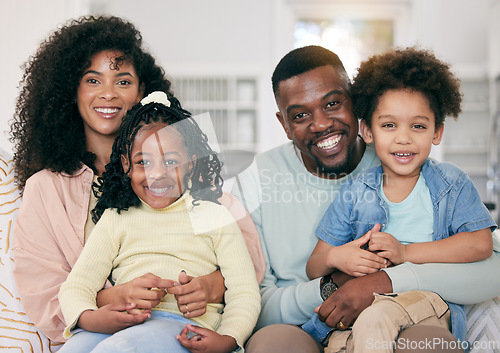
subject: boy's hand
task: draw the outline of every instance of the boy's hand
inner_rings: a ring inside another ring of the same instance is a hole
[[[231,336],[221,335],[212,330],[188,324],[186,326],[176,338],[183,347],[193,353],[197,352],[204,353],[229,353],[236,349],[238,346],[235,339]],[[197,334],[189,339],[187,335],[190,332]]]
[[[357,277],[377,272],[379,269],[387,267],[387,260],[378,254],[376,254],[364,249],[367,248],[372,236],[372,230],[377,229],[376,226],[361,237],[346,244],[336,247],[332,247],[331,252],[331,256],[335,258],[331,260],[336,262],[336,266],[334,266],[343,272],[355,277]]]
[[[380,256],[385,258],[389,260],[392,264],[397,265],[405,262],[406,249],[405,245],[399,242],[395,237],[388,233],[380,232],[373,232],[369,244],[369,250],[375,252]]]
[[[100,307],[98,310],[87,310],[82,313],[77,323],[77,326],[89,332],[95,332],[113,334],[125,328],[143,323],[145,321],[150,317],[149,311],[142,311],[142,313],[136,315],[130,314],[126,311],[134,310],[135,306],[134,304],[111,304]]]

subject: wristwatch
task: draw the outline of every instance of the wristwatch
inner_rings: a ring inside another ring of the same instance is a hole
[[[338,287],[333,281],[333,280],[330,273],[329,275],[324,276],[321,280],[320,287],[320,294],[322,299],[325,300],[338,289]]]

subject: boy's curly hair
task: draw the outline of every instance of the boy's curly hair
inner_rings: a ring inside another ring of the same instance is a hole
[[[131,151],[135,137],[140,129],[145,126],[156,123],[163,123],[167,125],[174,125],[181,135],[188,151],[189,156],[197,155],[192,174],[186,174],[183,183],[184,187],[189,190],[193,199],[193,205],[197,205],[197,200],[206,200],[219,204],[218,199],[222,194],[223,180],[221,176],[222,164],[208,143],[208,138],[202,131],[189,112],[183,109],[177,99],[169,94],[170,107],[157,103],[150,103],[143,106],[140,102],[125,114],[119,133],[115,140],[109,164],[106,165],[106,170],[94,186],[95,195],[99,195],[97,205],[92,211],[92,220],[96,223],[107,208],[115,208],[119,212],[140,204],[140,200],[132,189],[128,172],[124,170],[122,163],[122,155],[127,158],[131,167]],[[187,181],[191,179],[191,186]]]
[[[97,17],[90,16],[72,20],[54,32],[42,43],[37,51],[23,66],[24,74],[19,87],[20,91],[13,120],[11,124],[10,141],[14,143],[14,160],[18,186],[22,192],[28,178],[39,170],[46,169],[56,172],[65,172],[71,174],[78,170],[83,163],[94,169],[95,155],[87,151],[82,119],[75,102],[78,88],[84,70],[90,66],[90,59],[94,54],[107,50],[119,51],[124,55],[113,62],[117,67],[125,61],[131,62],[134,66],[145,95],[157,90],[170,92],[171,84],[165,77],[163,69],[156,65],[154,58],[142,48],[142,37],[134,25],[120,18],[111,16]]]
[[[460,90],[460,80],[452,73],[449,65],[437,59],[431,51],[418,49],[414,47],[394,50],[379,55],[375,55],[366,61],[362,62],[352,85],[353,105],[354,116],[365,121],[368,127],[371,127],[371,120],[379,99],[387,90],[408,89],[422,93],[428,100],[431,108],[435,115],[435,128],[441,127],[446,117],[451,116],[456,119],[461,112],[462,94]]]

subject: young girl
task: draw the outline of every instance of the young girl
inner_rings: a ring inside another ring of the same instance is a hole
[[[352,88],[355,114],[361,119],[361,132],[366,143],[373,143],[381,164],[346,182],[324,216],[317,229],[318,242],[307,264],[308,277],[314,278],[325,276],[338,269],[355,277],[374,272],[381,267],[380,258],[385,259],[386,265],[410,262],[418,264],[474,262],[488,258],[492,252],[492,233],[496,225],[471,181],[463,171],[449,163],[438,163],[428,158],[432,145],[440,144],[443,134],[445,116],[457,117],[460,112],[461,97],[459,81],[453,75],[448,66],[426,51],[409,48],[374,56],[361,65]],[[393,295],[376,295],[374,303],[359,315],[350,332],[334,331],[329,341],[328,352],[347,351],[392,352],[399,331],[415,324],[423,324],[449,328],[450,316],[452,332],[461,341],[465,341],[465,314],[462,306],[445,302],[434,292],[414,291]],[[353,323],[340,317],[336,327],[343,331]],[[321,324],[317,325],[306,325],[307,330],[321,329]],[[324,339],[325,329],[317,338]],[[374,342],[378,342],[378,348],[374,350]]]
[[[254,269],[240,230],[228,211],[216,201],[222,193],[221,164],[208,144],[206,136],[186,111],[182,110],[176,99],[161,92],[155,92],[144,99],[127,114],[114,144],[110,160],[103,175],[99,189],[101,195],[93,212],[93,220],[98,221],[82,253],[59,293],[59,299],[67,325],[65,337],[73,335],[60,352],[123,352],[123,346],[134,352],[184,352],[188,350],[207,352],[229,352],[242,346],[251,333],[260,312],[260,296]],[[96,294],[109,276],[114,284],[127,282],[147,273],[151,273],[163,279],[153,291],[162,293],[163,297],[159,305],[154,307],[145,323],[124,329],[116,333],[104,323],[113,319],[96,310]],[[168,290],[178,284],[174,279],[183,271],[194,277],[214,272],[218,267],[221,271],[227,288],[225,295],[225,304],[208,304],[206,314],[191,320],[186,318],[189,308],[181,312],[173,295]],[[194,338],[188,339],[189,330],[195,334]]]

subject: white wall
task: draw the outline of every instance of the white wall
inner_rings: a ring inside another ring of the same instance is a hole
[[[9,122],[14,114],[15,103],[18,93],[17,87],[22,77],[23,72],[20,66],[34,53],[42,40],[61,23],[67,19],[81,13],[79,0],[45,0],[41,1],[33,0],[26,1],[0,1],[0,42],[2,46],[2,53],[0,57],[0,65],[2,72],[0,87],[0,148],[11,153],[11,145],[8,141]]]
[[[260,76],[261,110],[259,133],[261,144],[259,150],[264,150],[286,140],[274,115],[276,109],[270,85],[270,75],[280,57],[292,48],[293,42],[291,33],[293,16],[290,8],[299,4],[300,0],[184,0],[109,0],[99,3],[95,0],[24,0],[20,1],[1,1],[0,6],[0,37],[2,45],[1,65],[3,72],[0,88],[0,147],[8,150],[12,149],[4,132],[9,130],[8,122],[13,115],[18,83],[23,72],[18,68],[36,49],[40,40],[46,37],[47,33],[69,18],[83,14],[90,8],[122,16],[134,22],[142,32],[144,39],[169,75],[188,73],[247,71]],[[409,3],[413,11],[410,44],[415,41],[436,51],[439,56],[447,60],[462,71],[473,72],[486,72],[489,39],[488,34],[489,11],[495,0],[390,0],[365,0],[371,4]],[[335,0],[335,3],[359,4],[364,1]],[[330,3],[325,0],[309,1],[305,4]]]
[[[441,0],[420,0],[415,2],[416,15],[417,42],[434,50],[437,55],[451,63],[459,72],[465,75],[472,74],[487,74],[489,39],[488,41],[489,14],[494,2],[490,0],[471,1]]]
[[[148,12],[145,5],[141,11],[137,11],[137,0],[120,0],[108,4],[108,12],[128,19],[138,26],[152,53],[157,57],[169,76],[192,74],[239,74],[243,72],[259,77],[259,96],[261,117],[258,134],[261,141],[258,148],[262,151],[287,140],[275,116],[275,105],[270,82],[273,69],[283,52],[276,58],[274,48],[275,22],[280,15],[276,8],[280,1],[274,0],[254,0],[250,1],[218,0],[207,1],[201,0],[179,1],[175,0],[153,1],[146,1],[146,3],[157,3]],[[288,44],[284,52],[289,50]]]
[[[494,78],[500,77],[500,14],[500,0],[495,0],[490,12],[489,42],[489,66],[490,70],[489,74],[491,78],[496,79]]]

